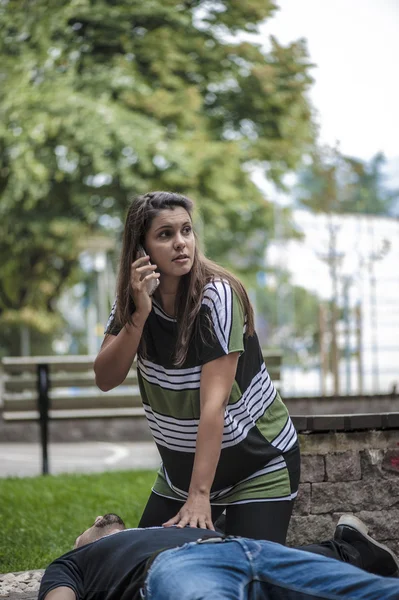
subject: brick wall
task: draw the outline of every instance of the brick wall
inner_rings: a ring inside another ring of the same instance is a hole
[[[394,551],[399,552],[399,429],[381,431],[304,433],[299,435],[302,454],[302,464],[300,488],[296,505],[289,529],[288,544],[296,546],[323,540],[332,536],[337,521],[342,513],[350,512],[362,519],[369,527],[369,533],[378,540],[388,544]]]

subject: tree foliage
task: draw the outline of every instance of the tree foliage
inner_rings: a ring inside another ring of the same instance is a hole
[[[256,304],[260,315],[258,329],[258,333],[263,346],[276,346],[283,352],[285,364],[300,364],[304,367],[309,367],[313,362],[319,350],[318,312],[320,299],[317,295],[302,287],[293,284],[288,273],[279,271],[275,286],[264,288],[258,287],[256,291]]]
[[[375,215],[389,215],[399,197],[399,190],[389,190],[385,184],[385,177],[382,170],[385,163],[385,158],[381,153],[377,153],[369,162],[352,157],[343,155],[336,149],[327,147],[321,148],[316,148],[312,154],[310,163],[300,173],[296,192],[299,203],[317,212],[351,214],[361,213]]]
[[[273,39],[268,53],[258,45],[243,40],[242,32],[256,33],[261,22],[273,15],[277,5],[270,0],[177,1],[173,0],[71,0],[67,2],[4,0],[0,2],[0,47],[2,62],[0,69],[0,251],[3,258],[0,268],[0,318],[11,323],[18,319],[42,331],[52,330],[56,299],[78,276],[78,256],[87,238],[100,231],[118,235],[130,195],[154,189],[168,189],[188,194],[197,200],[208,255],[231,266],[233,248],[251,252],[250,271],[264,254],[265,234],[272,225],[272,210],[250,178],[251,166],[262,166],[278,185],[286,170],[294,169],[313,136],[311,112],[305,93],[311,82],[306,47],[302,40],[283,46]],[[260,240],[253,249],[250,239]]]

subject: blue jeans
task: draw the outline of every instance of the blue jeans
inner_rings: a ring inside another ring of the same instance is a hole
[[[302,600],[318,599],[339,600],[343,598],[353,600],[399,600],[399,579],[385,578],[370,574],[351,565],[304,551],[288,548],[276,543],[245,538],[228,538],[217,542],[212,541],[187,543],[183,546],[164,551],[155,559],[149,570],[141,596],[147,600]]]

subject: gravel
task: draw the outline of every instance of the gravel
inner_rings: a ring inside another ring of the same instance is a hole
[[[42,575],[43,577],[44,570],[34,570],[30,571],[13,573],[0,574],[0,598],[10,600],[36,600],[38,596],[38,592]]]

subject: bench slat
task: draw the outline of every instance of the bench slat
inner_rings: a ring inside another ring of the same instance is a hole
[[[66,409],[78,411],[88,408],[110,408],[108,409],[141,406],[141,397],[138,392],[132,390],[132,392],[125,391],[111,394],[98,392],[92,395],[85,395],[80,394],[64,396],[50,396],[50,410],[56,411]],[[30,411],[37,409],[37,398],[31,395],[25,394],[17,394],[12,397],[5,396],[4,401],[4,414],[9,411],[16,412]]]
[[[52,357],[53,358],[58,358],[58,361],[49,360],[51,357],[37,357],[35,361],[27,359],[29,358],[12,359],[2,358],[3,369],[5,373],[11,373],[15,374],[20,373],[36,373],[38,364],[48,364],[51,373],[57,372],[78,372],[93,370],[94,359],[85,357],[72,357],[74,358],[81,358],[85,360],[66,361],[65,358],[71,358],[71,357]]]
[[[71,375],[55,374],[50,375],[51,389],[60,388],[70,388],[91,387],[95,387],[94,375],[92,371],[88,373],[76,373],[71,379]],[[2,379],[6,396],[8,392],[20,392],[26,390],[37,392],[37,379],[36,375],[32,374],[24,377],[7,375]],[[132,370],[128,375],[122,385],[138,385],[136,370]]]
[[[78,411],[68,410],[59,410],[55,411],[50,409],[49,416],[51,420],[67,419],[96,418],[139,417],[144,417],[145,415],[143,407],[127,407],[123,408],[116,408],[110,409],[104,408],[86,409]],[[38,411],[33,410],[31,411],[18,412],[8,411],[3,413],[3,419],[10,422],[13,421],[39,421],[39,415]]]
[[[95,384],[92,376],[88,376],[82,377],[74,376],[72,381],[70,376],[59,376],[55,377],[51,377],[51,390],[62,388],[69,389],[71,394],[76,393],[76,389],[83,388],[90,388],[95,386]],[[37,382],[35,376],[29,379],[27,378],[22,379],[14,378],[4,378],[3,382],[4,388],[3,398],[9,397],[12,400],[12,394],[26,392],[30,392],[36,395],[37,389]],[[122,385],[135,386],[139,385],[136,373],[128,376]],[[273,382],[275,383],[279,382],[279,372],[272,369],[268,369],[269,374]]]

